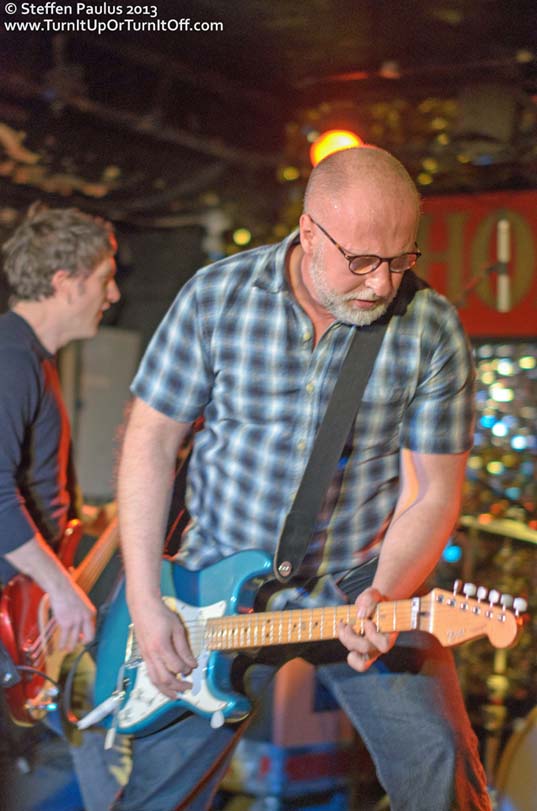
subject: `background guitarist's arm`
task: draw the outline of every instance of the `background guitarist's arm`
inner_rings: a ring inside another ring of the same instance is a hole
[[[73,582],[59,559],[40,534],[26,504],[25,495],[19,487],[18,476],[26,465],[24,446],[28,441],[28,431],[34,420],[38,407],[40,369],[33,354],[20,345],[1,345],[0,350],[0,379],[2,383],[0,402],[0,428],[2,439],[0,443],[0,512],[2,516],[0,531],[0,553],[12,567],[32,578],[49,596],[51,608],[60,629],[59,644],[66,650],[71,650],[79,640],[90,641],[94,633],[94,609],[88,598]],[[51,538],[61,534],[63,528],[60,522],[50,516]],[[51,462],[52,474],[47,471],[48,476],[56,475],[56,462]],[[49,422],[49,430],[54,430],[54,424]],[[6,578],[14,576],[11,570]],[[33,497],[41,503],[37,494]]]
[[[156,411],[138,398],[133,404],[124,440],[119,472],[118,493],[121,543],[126,574],[127,599],[141,654],[146,662],[148,674],[155,686],[171,698],[175,698],[177,692],[190,686],[174,674],[188,675],[196,664],[185,637],[183,627],[176,615],[162,603],[160,585],[161,559],[178,450],[191,430],[191,424],[177,422]]]
[[[95,609],[88,597],[74,582],[56,554],[40,536],[36,536],[9,553],[5,553],[5,557],[11,565],[30,577],[48,594],[51,609],[60,629],[59,646],[67,651],[72,650],[79,641],[88,642],[94,637]]]
[[[460,502],[466,467],[467,452],[456,454],[423,454],[404,449],[401,456],[401,491],[394,514],[382,545],[377,571],[371,588],[363,592],[356,601],[359,617],[370,617],[380,599],[396,600],[411,597],[423,583],[434,568],[459,516]],[[360,671],[366,670],[375,658],[389,649],[395,642],[395,635],[384,635],[377,632],[372,622],[366,622],[365,637],[359,637],[347,626],[339,638],[351,652],[348,660],[350,665]]]

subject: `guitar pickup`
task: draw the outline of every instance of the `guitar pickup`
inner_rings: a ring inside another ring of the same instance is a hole
[[[126,667],[136,668],[141,664],[143,660],[139,650],[133,624],[129,624],[129,629],[124,661]]]

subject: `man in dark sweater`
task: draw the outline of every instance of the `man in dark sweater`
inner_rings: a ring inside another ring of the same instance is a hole
[[[76,516],[76,482],[72,465],[70,427],[61,392],[55,357],[56,352],[73,339],[91,338],[96,334],[103,312],[121,297],[115,281],[115,238],[110,224],[72,209],[33,209],[3,247],[5,272],[11,292],[10,309],[0,317],[0,589],[19,571],[29,576],[48,594],[51,611],[60,630],[59,646],[71,652],[79,642],[89,642],[94,634],[95,609],[87,596],[72,579],[56,553],[69,519]],[[92,735],[85,735],[81,746],[71,748],[86,811],[105,809],[118,786],[110,772],[99,739],[91,753],[86,750]]]

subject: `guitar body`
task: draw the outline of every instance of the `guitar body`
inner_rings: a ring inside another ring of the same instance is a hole
[[[16,575],[4,588],[0,603],[0,638],[16,667],[20,667],[21,679],[19,683],[5,690],[8,709],[14,721],[19,724],[29,726],[44,718],[47,713],[55,709],[58,690],[54,683],[58,681],[66,653],[59,646],[59,630],[50,611],[48,595],[30,578],[23,575]],[[66,568],[70,569],[71,578],[86,595],[90,592],[118,547],[119,535],[117,518],[113,518],[76,569],[72,569],[76,549],[83,533],[82,524],[78,519],[69,522],[58,552],[58,556]],[[32,668],[43,673],[30,672],[22,668]]]
[[[194,685],[175,701],[160,693],[149,680],[145,666],[135,647],[123,583],[110,607],[103,624],[97,655],[97,669],[94,698],[96,706],[107,700],[116,690],[125,692],[113,719],[109,719],[120,733],[147,734],[163,727],[188,710],[209,718],[217,725],[225,721],[238,721],[248,715],[251,707],[247,698],[233,690],[230,677],[233,654],[219,651],[210,651],[205,648],[201,629],[209,618],[251,612],[259,584],[254,578],[269,576],[272,570],[272,558],[264,552],[253,550],[238,553],[202,570],[190,571],[168,559],[163,561],[161,572],[161,588],[164,602],[179,614],[187,629],[192,650],[198,661],[198,668],[187,678]]]
[[[16,666],[24,665],[41,669],[42,661],[32,655],[31,647],[34,640],[39,637],[37,618],[45,594],[31,578],[18,574],[7,585],[2,594],[0,605],[0,637],[12,660]],[[44,687],[44,679],[37,674],[22,673],[22,679],[18,684],[5,690],[6,701],[12,719],[19,725],[30,725],[44,716],[45,712],[34,717],[28,705],[35,700],[39,701],[39,696]]]
[[[55,642],[55,631],[45,646],[40,646],[41,627],[48,624],[50,617],[47,595],[32,579],[19,573],[6,584],[0,600],[0,638],[16,666],[32,667],[43,672],[57,682],[65,654],[58,651]],[[43,718],[49,710],[40,706],[52,703],[57,692],[51,682],[37,674],[21,671],[21,682],[5,690],[6,702],[11,716],[15,723],[25,726],[32,725]],[[66,567],[72,566],[76,549],[82,535],[81,521],[71,521],[67,529],[58,554]]]

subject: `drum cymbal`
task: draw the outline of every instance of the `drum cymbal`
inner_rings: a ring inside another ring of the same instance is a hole
[[[537,531],[527,527],[522,522],[509,519],[492,519],[487,515],[484,516],[461,516],[459,523],[464,527],[488,533],[526,542],[537,545]]]

